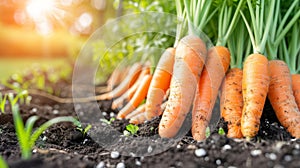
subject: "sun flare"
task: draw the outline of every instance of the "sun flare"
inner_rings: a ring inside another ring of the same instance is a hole
[[[38,0],[30,0],[27,5],[26,10],[30,17],[34,19],[35,20],[39,20],[44,18],[42,17],[45,17],[53,12],[55,8],[55,4],[54,0],[42,0],[44,1]]]

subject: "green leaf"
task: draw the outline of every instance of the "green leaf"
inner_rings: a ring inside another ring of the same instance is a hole
[[[1,155],[0,157],[0,167],[3,168],[9,168],[7,164],[3,158],[2,157]]]
[[[139,129],[139,127],[137,125],[129,124],[126,126],[126,130],[127,130],[133,135],[135,135]]]
[[[221,135],[225,135],[225,132],[223,128],[221,126],[218,131],[218,134]]]

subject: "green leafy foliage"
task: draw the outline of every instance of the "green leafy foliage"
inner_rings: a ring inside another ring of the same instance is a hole
[[[85,127],[84,128],[80,122],[77,126],[77,128],[84,136],[88,134],[86,133],[93,127],[91,126],[93,125],[89,124]]]
[[[139,129],[140,128],[136,125],[132,124],[128,124],[126,127],[126,130],[130,132],[132,134],[130,135],[135,135]]]
[[[116,120],[115,119],[113,116],[112,118],[111,118],[108,120],[104,118],[103,118],[99,120],[109,125]]]
[[[225,135],[225,131],[221,126],[218,131],[218,134],[221,135]]]
[[[38,117],[36,116],[32,116],[27,120],[25,126],[24,124],[21,116],[19,110],[19,106],[15,104],[12,108],[13,117],[15,129],[21,151],[22,159],[26,160],[31,158],[32,152],[31,153],[33,146],[34,146],[36,141],[43,132],[49,127],[57,123],[64,122],[71,122],[75,124],[73,125],[80,125],[80,122],[73,117],[57,117],[50,120],[46,122],[40,126],[34,131],[32,131],[35,123],[38,119]]]

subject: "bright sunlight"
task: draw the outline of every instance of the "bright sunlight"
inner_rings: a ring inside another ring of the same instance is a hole
[[[48,34],[52,32],[53,23],[50,21],[53,19],[60,20],[64,17],[65,11],[62,10],[57,7],[57,3],[58,4],[55,0],[42,0],[44,1],[38,0],[31,0],[27,3],[26,10],[26,11],[28,14],[36,24],[37,31],[42,34]]]

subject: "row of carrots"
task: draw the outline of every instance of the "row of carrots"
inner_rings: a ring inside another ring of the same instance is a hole
[[[286,34],[300,16],[300,12],[293,16],[288,13],[281,20],[280,25],[275,25],[281,16],[280,10],[280,1],[270,1],[258,0],[255,8],[251,1],[247,0],[249,15],[245,15],[241,6],[245,5],[244,0],[238,1],[235,10],[224,1],[219,14],[218,39],[215,47],[208,48],[205,40],[199,37],[198,29],[203,30],[208,20],[214,17],[207,15],[211,9],[211,1],[202,0],[198,1],[177,0],[178,15],[187,17],[189,33],[181,38],[179,42],[175,42],[174,47],[166,49],[152,73],[150,63],[136,63],[129,68],[115,70],[108,81],[109,92],[97,96],[98,100],[113,99],[112,109],[120,109],[117,119],[129,119],[132,124],[139,124],[158,116],[162,115],[159,126],[159,136],[166,138],[172,138],[178,133],[192,106],[192,135],[195,140],[202,140],[206,138],[205,133],[211,119],[216,100],[220,93],[220,114],[228,124],[228,137],[237,138],[252,138],[257,134],[260,126],[260,120],[266,99],[269,99],[279,121],[293,137],[300,138],[300,74],[291,74],[289,67],[284,61],[279,60],[273,55],[271,60],[269,55],[277,53],[277,49]],[[225,47],[229,45],[228,40],[234,30],[238,32],[243,30],[240,25],[244,24],[253,48],[253,54],[247,54],[242,65],[234,65],[243,60],[239,56],[231,56],[235,52]],[[292,11],[300,1],[294,1],[288,11]],[[197,11],[198,16],[190,12]],[[273,38],[274,34],[278,34],[278,38]],[[292,18],[288,23],[286,18]],[[199,22],[199,18],[205,20]],[[127,70],[127,76],[123,76]],[[239,25],[240,29],[234,27]],[[266,4],[261,6],[258,4]]]
[[[130,68],[129,73],[118,86],[111,91],[102,95],[104,99],[114,99],[112,105],[113,109],[121,108],[118,114],[117,118],[121,119],[125,118],[130,119],[130,123],[139,124],[163,114],[159,127],[159,134],[163,137],[174,137],[180,128],[192,104],[193,104],[192,117],[192,132],[194,139],[201,140],[205,138],[205,131],[210,119],[214,105],[218,95],[219,87],[221,91],[220,106],[221,115],[228,124],[228,131],[227,136],[235,138],[250,137],[254,137],[257,133],[259,129],[260,119],[266,98],[268,97],[281,124],[296,138],[300,137],[300,96],[300,74],[291,75],[288,67],[285,62],[278,60],[269,61],[266,57],[260,54],[253,54],[247,57],[245,61],[243,70],[238,68],[229,69],[230,53],[227,48],[220,46],[213,47],[207,51],[205,45],[200,38],[193,36],[186,36],[181,41],[176,50],[173,48],[168,48],[161,57],[157,67],[153,74],[150,74],[150,68],[149,64],[136,63]],[[110,79],[121,81],[122,70],[116,69]],[[145,103],[141,104],[145,98]],[[122,107],[125,101],[126,105]]]

